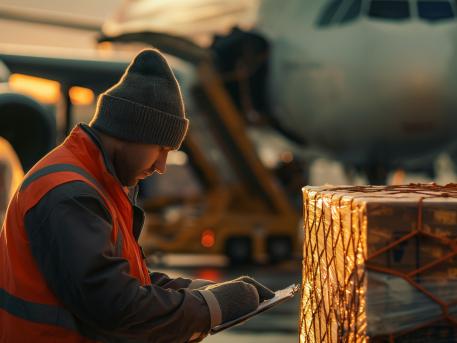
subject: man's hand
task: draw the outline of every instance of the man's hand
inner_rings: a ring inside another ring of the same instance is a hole
[[[272,290],[265,286],[260,283],[254,279],[248,276],[242,276],[232,281],[242,281],[252,285],[255,287],[259,295],[259,301],[262,302],[269,299],[274,298],[275,294]]]
[[[255,287],[248,283],[240,281],[229,281],[222,283],[216,284],[206,287],[205,290],[211,292],[215,297],[219,305],[222,317],[221,324],[231,320],[232,320],[257,309],[259,302],[259,296]]]

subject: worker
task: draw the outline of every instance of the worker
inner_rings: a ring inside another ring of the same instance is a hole
[[[0,238],[0,342],[197,342],[202,340],[212,327],[238,317],[257,308],[259,302],[274,296],[272,291],[252,278],[244,277],[218,284],[208,280],[173,279],[164,274],[149,271],[137,241],[144,221],[144,212],[136,204],[136,186],[139,181],[154,173],[164,174],[168,152],[179,148],[186,134],[189,122],[186,116],[179,86],[166,60],[157,50],[147,49],[139,53],[128,67],[119,82],[99,97],[95,114],[89,125],[80,124],[75,127],[64,142],[39,161],[27,174],[9,204]]]

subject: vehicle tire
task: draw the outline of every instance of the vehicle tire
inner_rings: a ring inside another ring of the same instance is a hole
[[[270,263],[277,263],[286,260],[291,259],[292,255],[292,242],[291,237],[278,235],[279,236],[269,236],[267,239],[267,252]]]
[[[225,253],[228,258],[231,265],[237,265],[248,264],[252,262],[252,250],[253,252],[252,240],[248,237],[241,236],[237,237],[232,237],[227,240],[225,246]]]

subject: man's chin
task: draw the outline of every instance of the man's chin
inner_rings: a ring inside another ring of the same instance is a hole
[[[120,180],[122,185],[122,186],[127,187],[133,187],[137,185],[139,181],[139,179],[131,179],[129,180]]]
[[[142,176],[132,178],[127,180],[124,180],[120,179],[122,185],[126,187],[131,187],[135,186],[141,181],[150,176],[151,175],[144,176],[146,175],[140,175]]]
[[[129,186],[127,187],[133,187],[137,185],[138,185],[139,181],[142,181],[138,179],[133,180],[135,181],[130,182]]]

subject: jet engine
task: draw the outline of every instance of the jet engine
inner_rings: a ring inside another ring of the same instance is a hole
[[[25,171],[29,170],[39,159],[55,146],[56,140],[56,124],[54,115],[47,110],[35,100],[25,95],[6,90],[0,93],[0,135],[10,142],[16,152]]]

